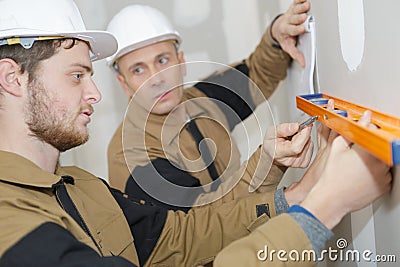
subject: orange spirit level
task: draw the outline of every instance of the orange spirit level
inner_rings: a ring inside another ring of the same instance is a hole
[[[310,95],[301,95],[296,97],[296,103],[298,108],[311,116],[318,116],[319,121],[340,134],[349,140],[361,146],[390,166],[396,165],[400,164],[400,118],[388,115],[381,112],[358,105],[326,94],[312,94]],[[377,129],[372,129],[361,125],[357,123],[359,119],[366,110],[370,110],[372,114],[371,122],[377,126]],[[329,111],[326,109],[329,98],[334,100],[334,111]]]

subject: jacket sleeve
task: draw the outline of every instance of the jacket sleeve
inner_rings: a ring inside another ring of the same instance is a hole
[[[254,52],[247,59],[215,72],[195,85],[193,85],[211,99],[215,100],[216,105],[221,109],[228,121],[231,131],[236,124],[248,117],[255,109],[260,104],[268,99],[273,93],[277,87],[280,81],[286,77],[286,71],[289,65],[290,59],[289,55],[279,48],[274,47],[274,42],[270,34],[270,28],[268,28]]]
[[[128,195],[164,208],[172,210],[179,210],[187,212],[193,204],[196,198],[196,197],[193,193],[182,190],[178,190],[173,193],[166,191],[164,187],[159,185],[165,180],[166,180],[176,185],[186,187],[195,187],[202,188],[199,180],[185,171],[178,168],[167,159],[161,158],[157,158],[144,166],[136,166],[126,184],[126,187],[124,191]],[[159,196],[162,195],[163,202],[161,201],[146,192],[152,192]],[[184,206],[173,205],[167,203],[188,203],[188,205]],[[199,190],[200,193],[205,191]],[[143,189],[144,186],[146,190]]]
[[[143,266],[147,260],[150,254],[153,250],[159,238],[167,217],[167,210],[159,207],[141,203],[130,198],[118,190],[110,188],[111,193],[116,200],[123,212],[129,225],[132,235],[134,238],[134,242],[138,256],[140,265]]]
[[[120,257],[101,257],[98,253],[88,246],[83,243],[78,241],[72,234],[56,223],[49,222],[45,222],[24,236],[16,243],[11,247],[7,249],[0,259],[0,266],[9,267],[51,267],[55,266],[62,267],[74,267],[72,266],[87,267],[95,266],[102,267],[112,267],[116,266],[125,267],[135,267],[135,265]]]
[[[231,266],[271,266],[275,267],[292,266],[298,266],[302,267],[311,266],[315,266],[315,260],[308,260],[308,255],[313,255],[313,249],[307,236],[294,218],[287,214],[282,214],[270,220],[256,229],[249,235],[232,243],[224,249],[218,255],[214,262],[214,267]],[[300,259],[304,254],[306,260]],[[271,253],[272,250],[276,253]],[[298,260],[296,252],[298,255]]]
[[[274,42],[270,33],[270,27],[269,25],[263,36],[261,41],[253,53],[246,60],[246,64],[249,69],[249,75],[251,80],[250,89],[253,99],[256,105],[261,103],[269,98],[278,86],[279,82],[285,78],[290,61],[290,56],[281,49],[274,46]]]
[[[159,207],[141,204],[133,201],[117,190],[110,189],[124,213],[133,234],[139,260],[141,266],[187,266],[195,266],[210,263],[221,249],[233,241],[249,234],[251,230],[268,221],[269,218],[276,215],[274,204],[274,192],[253,195],[238,201],[232,201],[216,207],[207,206],[194,208],[185,213],[181,211],[168,211]]]
[[[215,208],[207,206],[192,209],[187,213],[169,211],[165,224],[158,241],[146,264],[146,266],[189,266],[203,265],[212,261],[220,250],[235,240],[248,235],[252,229],[268,221],[269,215],[274,217],[275,213],[273,206],[273,193],[266,193],[264,194],[256,194],[252,196],[235,201],[230,202]]]
[[[242,164],[240,169],[235,172],[232,177],[227,177],[221,176],[221,185],[214,191],[200,194],[196,200],[195,206],[209,204],[212,206],[218,206],[226,202],[248,196],[256,192],[260,193],[265,192],[275,192],[277,187],[287,168],[279,166],[273,164],[273,159],[268,156],[263,150],[261,146],[253,153],[253,154],[248,161],[246,161]]]
[[[282,178],[284,173],[287,168],[277,166],[272,164],[272,160],[263,151],[261,146],[252,156],[249,160],[243,163],[242,167],[231,176],[227,177],[221,176],[221,182],[216,184],[218,187],[207,190],[202,190],[199,180],[188,173],[176,167],[166,159],[157,158],[147,165],[136,167],[128,181],[124,192],[130,196],[167,209],[187,212],[191,206],[199,206],[209,204],[215,207],[227,202],[247,196],[254,192],[274,192]],[[188,191],[179,189],[175,192],[166,191],[164,186],[160,186],[165,179],[174,184],[190,188],[195,187],[200,190],[195,190]],[[161,196],[164,201],[160,201],[145,192],[154,192],[156,195]],[[187,203],[188,205],[182,206],[167,204],[166,201],[169,203]],[[143,187],[147,188],[144,191]]]

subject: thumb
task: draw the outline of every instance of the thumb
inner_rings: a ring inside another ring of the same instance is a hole
[[[278,138],[287,137],[293,135],[298,132],[299,127],[299,123],[295,122],[297,123],[286,123],[280,124],[276,126],[276,137]]]
[[[340,149],[347,149],[351,146],[352,142],[341,136],[339,136],[335,138],[333,145],[333,147]],[[371,111],[368,110],[364,112],[362,116],[358,122],[361,125],[367,127],[370,123],[372,115]]]
[[[358,123],[363,126],[367,127],[370,123],[371,121],[372,115],[371,111],[368,110],[364,112]]]
[[[352,142],[348,140],[342,136],[339,136],[335,138],[332,144],[332,150],[336,150],[340,151],[347,150],[351,147]]]
[[[288,51],[288,52],[293,59],[298,62],[301,67],[304,68],[305,66],[305,58],[302,52],[296,48],[293,48]]]

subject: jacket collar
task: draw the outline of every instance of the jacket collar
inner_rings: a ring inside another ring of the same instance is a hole
[[[61,175],[68,175],[60,166],[57,166],[55,174],[50,173],[42,169],[31,161],[17,154],[10,152],[0,151],[0,181],[4,181],[16,184],[44,188],[50,188],[61,180]]]

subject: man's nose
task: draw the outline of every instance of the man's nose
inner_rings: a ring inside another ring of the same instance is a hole
[[[151,75],[152,73],[152,75],[149,81],[151,86],[158,86],[164,83],[165,80],[164,77],[163,71],[160,71],[156,69],[153,69]]]

